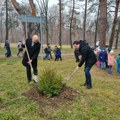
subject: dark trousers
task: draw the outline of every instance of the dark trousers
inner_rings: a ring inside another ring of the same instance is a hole
[[[112,74],[112,66],[108,66],[108,74]]]
[[[32,79],[31,69],[30,65],[27,65],[26,68],[27,76],[27,78],[30,82]],[[35,65],[31,66],[33,67],[33,71],[34,75],[38,75],[38,73],[37,66]]]
[[[55,61],[58,61],[60,59],[62,62],[62,59],[61,55],[55,55]]]
[[[50,58],[52,59],[53,58],[51,52],[50,53]]]
[[[59,56],[55,55],[55,61],[58,61],[58,57]]]
[[[48,53],[46,53],[43,59],[45,60],[46,59],[50,59],[50,54]]]
[[[60,59],[62,62],[62,58],[61,55],[58,55],[58,61]]]
[[[92,86],[91,75],[90,73],[91,67],[85,67],[85,71],[84,69],[86,79],[85,84],[88,86]]]
[[[23,52],[23,49],[19,49],[17,55],[18,57],[19,55],[19,54]]]

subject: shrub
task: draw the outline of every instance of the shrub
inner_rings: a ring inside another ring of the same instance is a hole
[[[56,71],[54,69],[50,68],[46,68],[42,71],[38,85],[38,88],[40,92],[44,95],[48,97],[53,97],[51,96],[59,95],[62,88],[62,84],[63,86],[62,81],[62,77],[56,73]]]

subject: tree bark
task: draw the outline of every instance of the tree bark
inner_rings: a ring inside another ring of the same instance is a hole
[[[9,33],[8,24],[8,0],[6,0],[6,36],[5,40],[8,40]]]
[[[29,0],[29,3],[31,7],[32,12],[31,10],[31,12],[32,16],[36,16],[36,7],[33,1],[34,0]]]
[[[97,20],[95,20],[96,29],[95,30],[95,36],[94,47],[96,47],[97,37],[98,30],[98,26],[99,16],[100,5],[99,3],[97,15]]]
[[[18,4],[16,0],[11,0],[12,3],[15,9],[18,13],[20,15],[25,15],[25,13],[20,6],[19,3]],[[32,16],[36,16],[36,8],[34,3],[33,0],[29,0],[29,2],[31,9],[31,14]],[[27,28],[28,26],[28,31],[26,31],[25,27],[25,23],[23,23],[23,28],[24,32],[29,32],[30,36],[31,35],[33,31],[32,26],[31,22],[30,24],[29,22]],[[27,35],[26,37],[28,37]],[[25,35],[25,34],[24,33],[24,35]]]
[[[72,33],[73,21],[75,8],[75,0],[73,0],[73,4],[72,13],[70,20],[70,44],[71,48],[73,48],[72,41]]]
[[[115,49],[118,49],[118,42],[120,31],[120,19],[119,21],[118,28],[116,38]]]
[[[61,42],[62,36],[62,26],[61,28],[62,22],[62,18],[61,13],[62,15],[61,11],[62,13],[62,2],[63,1],[59,0],[59,45],[62,46],[62,40]]]
[[[115,31],[116,26],[117,22],[118,11],[119,9],[120,0],[116,0],[116,3],[115,14],[113,22],[112,30],[109,43],[109,48],[112,48],[114,39]]]
[[[87,2],[89,1],[85,0],[85,10],[84,17],[83,30],[83,40],[86,40],[86,24],[87,12]]]
[[[107,21],[107,0],[100,0],[100,13],[99,26],[99,37],[100,43],[100,47],[105,47],[106,45],[106,35]]]

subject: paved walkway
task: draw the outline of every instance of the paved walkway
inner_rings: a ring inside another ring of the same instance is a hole
[[[74,56],[74,54],[62,54],[62,56]],[[4,58],[5,56],[4,55],[0,55],[0,58]],[[19,57],[16,55],[12,55],[12,57]],[[45,56],[41,54],[40,53],[39,57]],[[51,55],[54,56],[54,55],[55,54]]]

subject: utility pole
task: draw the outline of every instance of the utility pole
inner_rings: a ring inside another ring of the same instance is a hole
[[[6,39],[4,40],[8,40],[8,0],[6,0]]]
[[[62,6],[62,2],[63,1],[59,0],[59,44],[61,48],[62,46],[62,40],[61,42],[62,36],[62,29],[61,27],[62,23],[61,25],[62,19],[62,14],[61,16]]]

